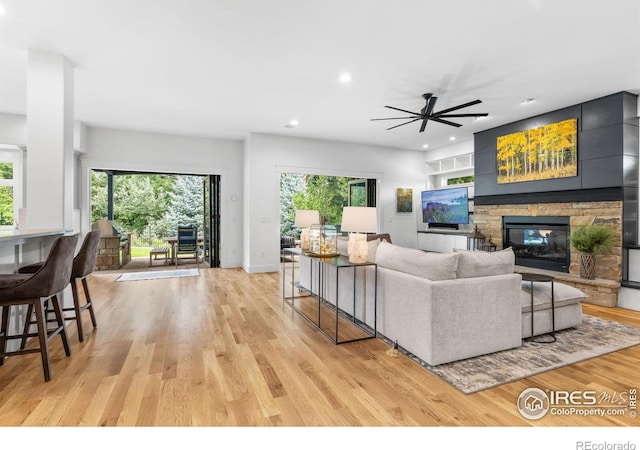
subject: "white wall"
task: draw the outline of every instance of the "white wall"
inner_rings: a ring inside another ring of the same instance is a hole
[[[430,150],[425,151],[425,162],[427,162],[446,158],[474,152],[474,143],[473,139],[465,141],[457,142],[438,149]]]
[[[90,192],[89,187],[90,169],[110,169],[203,175],[221,175],[221,267],[242,267],[241,259],[243,244],[242,225],[242,201],[243,157],[242,142],[117,130],[89,127],[87,134],[87,152],[80,157],[81,169],[81,226],[83,231],[90,229]]]
[[[417,234],[416,215],[419,210],[419,195],[425,184],[424,151],[414,151],[322,140],[287,137],[254,133],[245,142],[245,192],[244,221],[245,245],[243,267],[248,273],[279,270],[279,178],[281,173],[303,173],[323,175],[374,178],[378,180],[377,204],[380,232],[390,233],[394,243],[406,247],[417,247]],[[414,213],[396,213],[395,188],[412,188],[414,192]]]
[[[0,113],[0,144],[14,145],[24,147],[27,143],[27,124],[25,115],[20,115]]]
[[[79,185],[80,231],[84,233],[90,229],[90,199],[89,182],[90,168],[195,174],[220,174],[222,179],[221,194],[221,266],[226,267],[243,267],[247,272],[279,271],[279,173],[290,172],[370,178],[378,179],[379,230],[390,233],[395,244],[417,248],[417,215],[420,208],[419,195],[425,186],[424,151],[411,151],[338,142],[257,134],[252,134],[243,142],[86,127],[79,155]],[[26,145],[26,116],[3,114],[0,129],[0,142]],[[414,192],[414,213],[395,213],[395,188],[412,188]]]

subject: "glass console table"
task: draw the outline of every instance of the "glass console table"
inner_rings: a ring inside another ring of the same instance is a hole
[[[358,341],[377,337],[377,266],[374,262],[351,263],[347,256],[340,255],[335,257],[322,258],[305,255],[300,248],[284,248],[281,255],[282,267],[282,291],[283,301],[336,345],[345,343]],[[340,299],[340,273],[347,270],[352,271],[352,313],[348,313],[340,308],[340,303],[350,299]],[[366,325],[367,275],[367,267],[373,267],[373,328]],[[301,285],[299,278],[300,268],[296,273],[296,266],[303,263],[304,259],[308,260],[310,272],[308,279],[311,285],[305,286]],[[362,282],[363,305],[365,312],[363,317],[357,317],[357,293],[356,284],[358,280]],[[335,286],[329,286],[328,278],[331,271],[335,271]],[[330,289],[335,295],[335,304],[328,300]],[[341,340],[340,332],[347,336]]]

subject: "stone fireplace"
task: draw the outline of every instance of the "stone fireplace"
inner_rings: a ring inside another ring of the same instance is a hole
[[[609,252],[597,255],[596,260],[596,280],[584,280],[579,278],[579,253],[566,242],[568,270],[540,265],[541,258],[532,258],[523,255],[516,261],[519,268],[528,271],[527,267],[531,267],[535,270],[551,270],[556,279],[579,288],[589,295],[589,302],[606,306],[615,306],[622,273],[622,228],[623,206],[622,201],[600,201],[590,202],[480,205],[475,205],[474,221],[481,232],[501,248],[505,248],[504,222],[505,218],[510,219],[516,218],[516,236],[523,235],[523,245],[539,245],[537,249],[529,248],[529,253],[543,253],[546,248],[540,247],[545,240],[531,232],[527,234],[531,237],[525,239],[524,230],[535,230],[530,224],[538,223],[538,230],[552,234],[551,225],[557,226],[560,219],[568,222],[568,234],[572,228],[594,223],[605,224],[614,228],[616,233],[615,244]],[[552,249],[555,242],[557,248],[561,247],[563,238],[549,235],[546,242]],[[509,239],[513,241],[513,232],[509,232]]]
[[[596,277],[611,280],[620,280],[622,272],[622,201],[603,201],[601,202],[579,202],[524,204],[475,205],[474,221],[482,233],[492,239],[494,243],[500,243],[504,249],[503,224],[503,218],[515,216],[522,218],[531,218],[531,223],[542,222],[552,217],[567,217],[569,224],[569,233],[571,228],[596,223],[606,224],[615,228],[616,235],[614,247],[607,253],[597,255],[596,268]],[[569,247],[569,262],[568,273],[579,275],[579,253]]]

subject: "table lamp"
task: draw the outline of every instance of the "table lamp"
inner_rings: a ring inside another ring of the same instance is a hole
[[[348,251],[349,261],[353,263],[365,263],[368,255],[368,247],[365,233],[375,233],[377,229],[376,207],[344,207],[342,218],[341,231],[351,232],[349,233]]]
[[[301,248],[303,252],[307,252],[309,249],[309,228],[311,225],[320,223],[319,212],[318,210],[296,210],[294,226],[301,228],[300,242]]]

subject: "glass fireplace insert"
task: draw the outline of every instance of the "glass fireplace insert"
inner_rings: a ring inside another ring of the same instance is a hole
[[[550,216],[546,217],[532,216],[504,216],[503,221],[503,248],[511,247],[515,254],[515,261],[516,265],[538,268],[568,273],[570,264],[570,246],[569,237],[570,233],[569,216]]]

